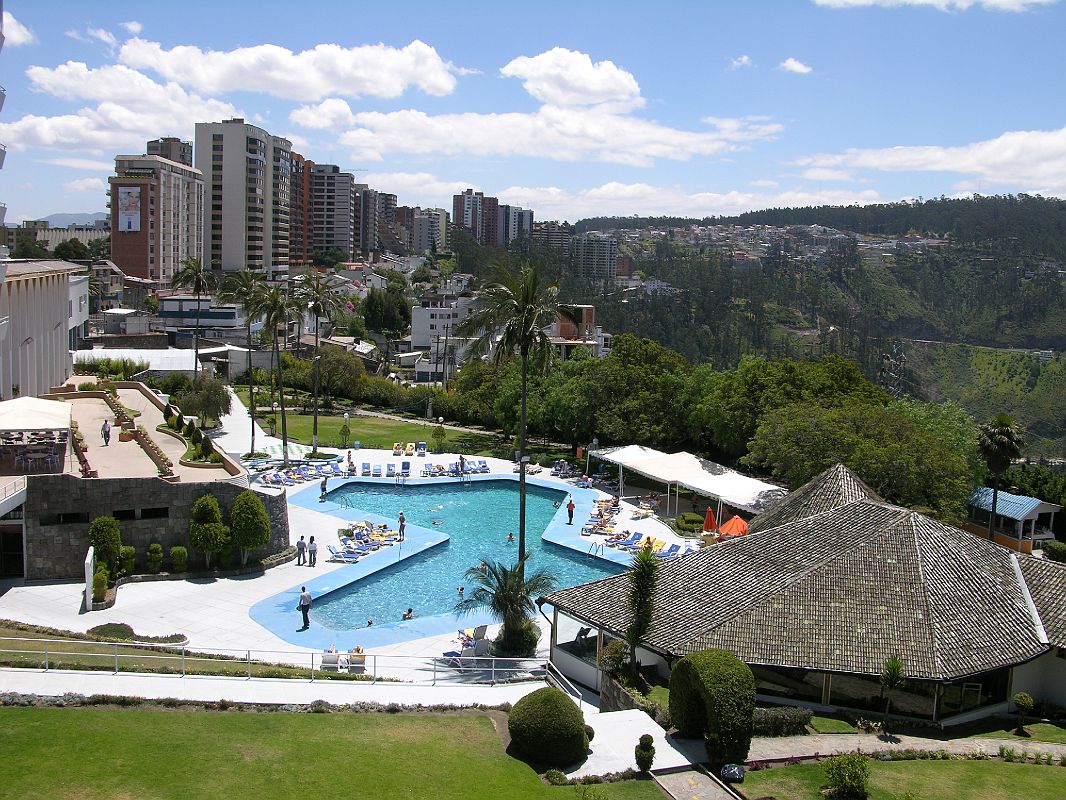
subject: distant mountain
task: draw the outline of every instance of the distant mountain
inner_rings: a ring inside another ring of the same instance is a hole
[[[80,213],[57,213],[41,218],[49,223],[49,227],[64,228],[73,224],[82,225],[95,223],[98,220],[106,220],[110,216],[105,212],[82,212]]]

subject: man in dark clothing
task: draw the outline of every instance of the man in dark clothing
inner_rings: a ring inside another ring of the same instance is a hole
[[[301,536],[299,540],[296,544],[297,554],[297,565],[302,565],[306,564],[306,551],[307,545],[305,541],[305,537]]]
[[[568,502],[566,508],[568,515],[568,525],[572,525],[573,523],[574,512],[576,507],[573,501],[572,496],[568,497]]]
[[[299,630],[307,630],[309,627],[309,612],[312,605],[312,598],[305,586],[302,586],[297,609],[302,613],[303,625]]]

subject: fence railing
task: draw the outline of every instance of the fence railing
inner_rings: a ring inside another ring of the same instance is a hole
[[[1,501],[25,489],[26,483],[26,479],[23,475],[0,486],[0,501]]]
[[[138,642],[104,642],[75,639],[0,637],[0,666],[52,670],[108,671],[112,674],[146,672],[185,676],[190,675],[254,678],[287,678],[312,681],[341,675],[362,678],[351,683],[372,685],[382,680],[427,685],[470,685],[545,680],[550,665],[543,659],[502,658],[467,654],[436,657],[388,654],[279,650],[223,649],[209,653],[189,649],[188,645]]]

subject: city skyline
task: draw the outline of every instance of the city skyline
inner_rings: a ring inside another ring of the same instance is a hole
[[[405,205],[451,208],[451,197],[470,187],[534,212],[538,220],[633,214],[718,215],[774,206],[885,202],[919,197],[1026,192],[1066,197],[1066,132],[1061,79],[1066,59],[1055,39],[1066,26],[1066,5],[1058,0],[794,0],[790,2],[643,5],[635,3],[540,4],[532,11],[511,6],[460,18],[445,8],[416,2],[398,9],[325,2],[308,5],[300,25],[278,24],[283,4],[226,5],[191,2],[181,7],[184,24],[176,25],[166,7],[119,2],[102,9],[69,2],[5,4],[5,47],[0,59],[8,95],[0,121],[0,140],[10,149],[4,168],[9,223],[53,213],[102,211],[115,155],[142,153],[145,140],[169,135],[192,141],[195,124],[240,116],[292,141],[293,149],[316,163],[333,163]]]

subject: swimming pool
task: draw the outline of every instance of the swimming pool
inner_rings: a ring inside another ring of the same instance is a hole
[[[484,559],[513,563],[517,558],[517,542],[507,543],[508,532],[518,535],[519,486],[512,480],[483,480],[469,483],[447,482],[413,485],[350,482],[328,493],[328,501],[394,520],[402,509],[409,524],[449,535],[449,541],[391,565],[316,600],[313,613],[317,622],[337,632],[365,627],[369,618],[377,625],[399,622],[406,609],[413,608],[417,618],[451,615],[458,597],[457,586],[472,587],[464,578],[467,569]],[[527,570],[545,569],[555,575],[559,587],[571,586],[622,572],[623,567],[543,540],[541,535],[559,510],[552,504],[565,502],[566,492],[527,484],[526,526]]]

